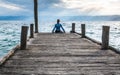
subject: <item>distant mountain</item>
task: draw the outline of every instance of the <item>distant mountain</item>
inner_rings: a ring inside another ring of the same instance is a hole
[[[0,16],[0,21],[7,20],[24,20],[28,17],[24,16]]]
[[[114,15],[110,16],[72,16],[68,19],[70,20],[74,20],[87,21],[120,21],[120,15]]]
[[[39,16],[39,20],[42,21],[56,21],[56,19],[61,19],[63,21],[120,21],[120,15],[114,15],[110,16]]]
[[[111,16],[39,16],[39,21],[56,21],[56,19],[60,19],[64,21],[120,21],[120,15],[113,15]],[[30,17],[32,16],[28,17],[30,16],[0,16],[0,21],[3,20],[31,20],[29,19],[34,20],[34,16]]]

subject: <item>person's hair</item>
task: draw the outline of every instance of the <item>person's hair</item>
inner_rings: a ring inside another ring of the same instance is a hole
[[[57,23],[61,22],[60,21],[60,19],[57,19]]]

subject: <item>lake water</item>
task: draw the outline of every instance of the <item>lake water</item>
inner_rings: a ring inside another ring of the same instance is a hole
[[[82,22],[75,21],[71,21],[69,22],[63,22],[61,23],[65,29],[67,31],[65,32],[70,32],[71,28],[71,24],[74,23],[76,23],[76,32],[82,33],[81,32],[81,24],[86,24],[86,35],[96,40],[101,42],[102,32],[102,26],[105,25],[112,27],[110,29],[110,45],[114,47],[119,50],[120,50],[120,21],[98,21],[100,22],[94,21],[80,21]],[[7,54],[10,50],[18,44],[19,44],[20,38],[21,26],[24,25],[29,26],[30,22],[16,21],[0,21],[0,58],[1,58]],[[53,27],[56,22],[40,22],[39,25],[39,32],[51,32]]]

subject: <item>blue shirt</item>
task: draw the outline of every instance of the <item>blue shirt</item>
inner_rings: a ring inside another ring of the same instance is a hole
[[[57,23],[57,25],[56,23],[52,31],[52,32],[56,31],[54,30],[61,31],[61,27],[64,33],[65,31],[61,24]]]

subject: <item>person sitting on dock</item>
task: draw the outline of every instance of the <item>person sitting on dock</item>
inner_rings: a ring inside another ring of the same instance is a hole
[[[56,23],[52,31],[53,34],[54,32],[57,33],[65,33],[65,31],[61,24],[60,25],[60,21],[61,20],[57,19],[57,25]],[[62,32],[61,30],[62,27]]]

